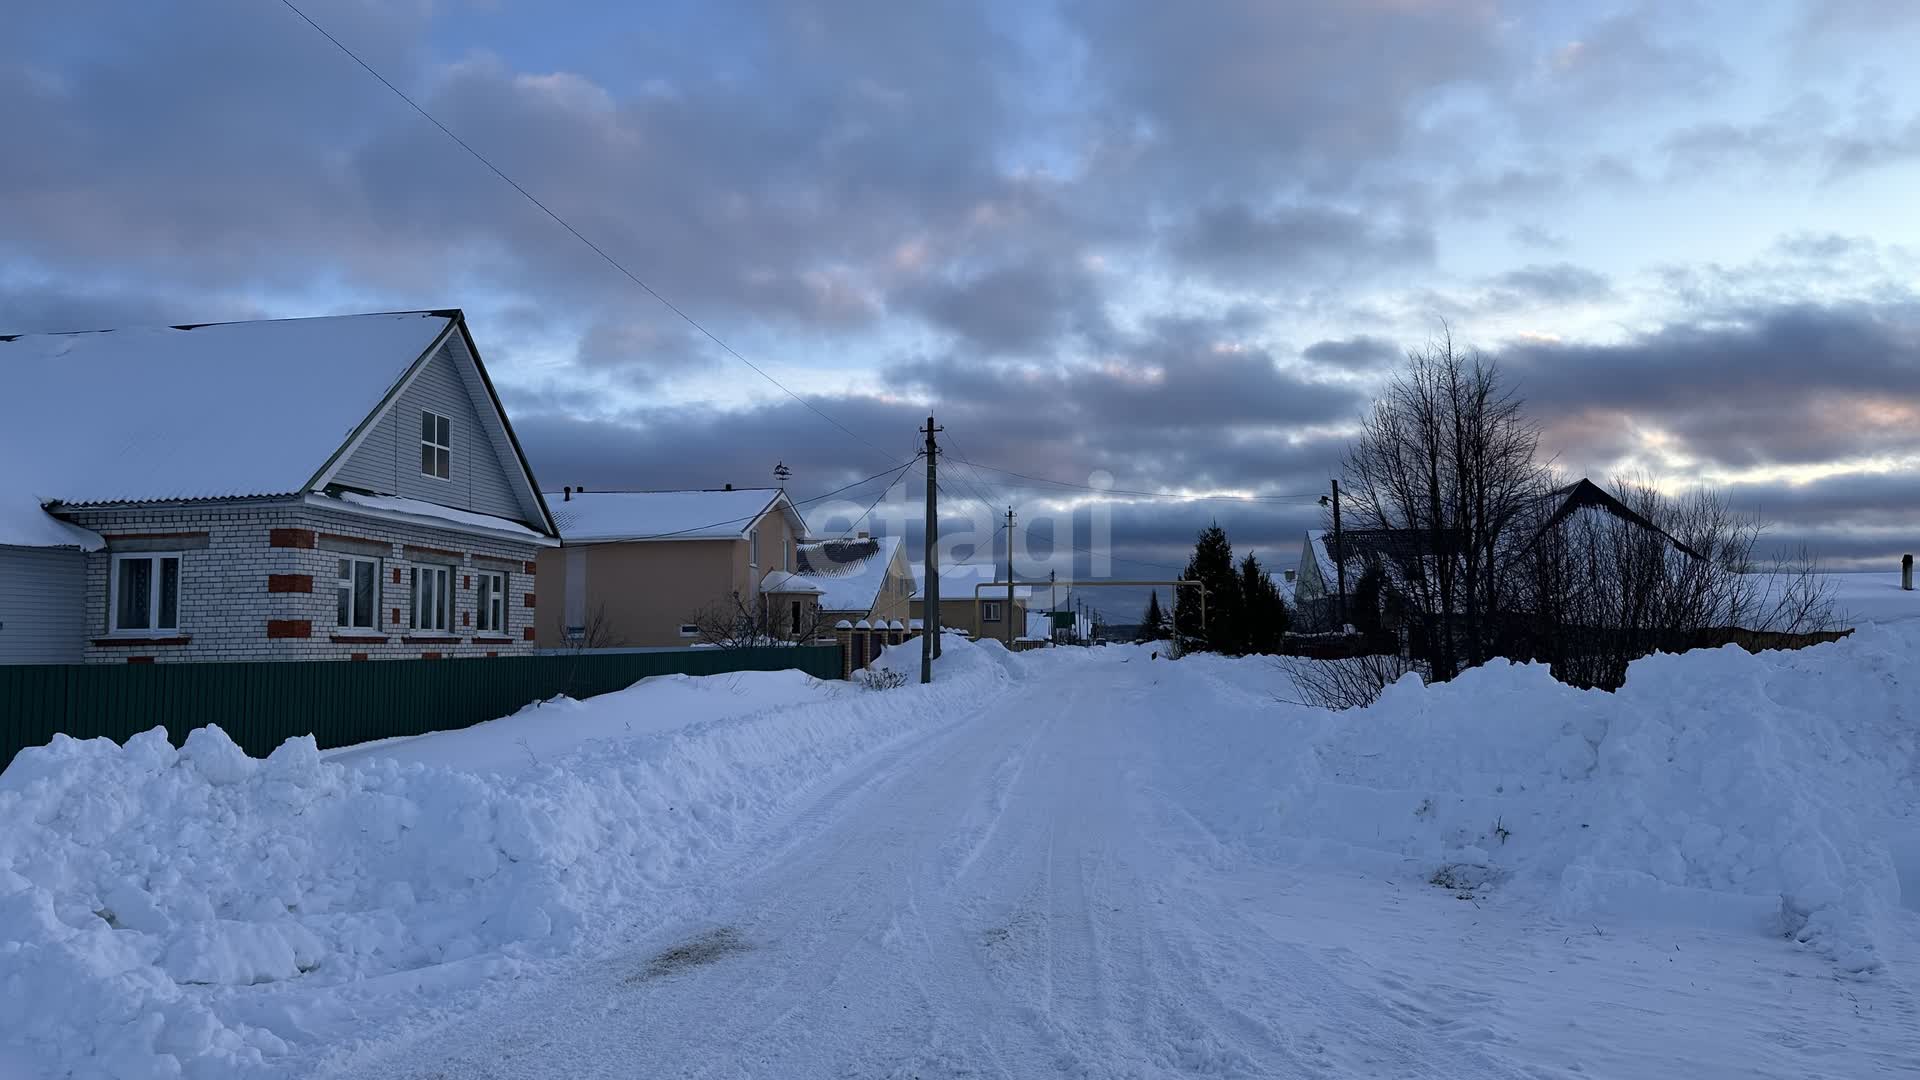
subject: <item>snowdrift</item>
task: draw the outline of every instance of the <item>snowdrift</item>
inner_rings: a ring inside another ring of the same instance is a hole
[[[448,733],[391,749],[458,760],[488,771],[467,771],[370,753],[324,761],[310,738],[290,739],[264,761],[248,757],[216,727],[197,729],[177,751],[158,729],[119,744],[63,738],[19,754],[0,778],[0,1061],[84,1062],[84,1076],[227,1076],[265,1070],[299,1049],[352,1037],[352,1017],[327,1006],[326,990],[469,984],[527,960],[590,947],[680,883],[793,808],[839,769],[894,740],[965,714],[1006,684],[1014,657],[951,641],[937,683],[874,693],[843,683],[793,687],[803,704],[762,707],[743,716],[708,718],[737,704],[718,675],[691,689],[683,679],[516,714],[481,734]],[[598,736],[585,743],[541,728],[571,722]],[[521,746],[569,747],[564,757],[523,756]],[[664,722],[660,704],[698,711]],[[614,727],[659,733],[612,738]],[[780,678],[757,679],[757,696]],[[904,666],[903,648],[883,659]]]
[[[1209,824],[1227,838],[1289,858],[1349,861],[1414,872],[1488,897],[1529,897],[1569,921],[1600,917],[1771,931],[1791,936],[1832,958],[1844,972],[1865,974],[1882,968],[1881,921],[1899,906],[1920,908],[1920,771],[1920,624],[1865,628],[1841,643],[1754,656],[1734,647],[1636,661],[1620,692],[1581,691],[1556,682],[1542,666],[1497,664],[1429,688],[1409,676],[1368,709],[1337,714],[1279,705],[1286,679],[1270,662],[1194,658],[1196,672],[1245,709],[1229,708],[1219,725],[1184,725],[1180,735],[1213,744],[1178,757],[1204,765],[1186,786]]]

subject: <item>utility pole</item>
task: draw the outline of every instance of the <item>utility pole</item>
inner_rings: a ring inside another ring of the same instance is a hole
[[[1010,506],[1007,511],[1007,571],[1008,577],[1006,610],[1004,615],[1006,644],[1009,651],[1013,650],[1015,644],[1014,619],[1014,536],[1015,510]]]
[[[1057,571],[1049,570],[1049,590],[1047,620],[1047,634],[1049,645],[1055,644],[1057,633],[1054,617],[1058,607],[1056,592],[1057,584]]]
[[[940,656],[939,584],[937,558],[936,434],[944,429],[935,426],[934,416],[930,415],[923,433],[926,437],[925,450],[927,469],[925,517],[925,545],[923,567],[926,578],[923,589],[922,660],[920,682],[926,684],[932,682],[932,662]]]
[[[1332,479],[1331,483],[1332,493],[1332,507],[1334,530],[1334,551],[1338,588],[1337,610],[1340,628],[1343,633],[1347,624],[1346,599],[1346,572],[1341,524],[1339,487],[1337,479]]]

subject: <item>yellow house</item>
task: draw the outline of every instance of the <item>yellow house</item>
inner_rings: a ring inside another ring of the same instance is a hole
[[[794,611],[810,617],[819,588],[794,579],[799,561],[798,547],[806,538],[806,524],[783,490],[725,488],[717,490],[591,492],[569,488],[548,496],[562,545],[540,554],[537,572],[536,640],[541,647],[687,646],[701,642],[704,626],[747,618],[785,637]]]
[[[1027,635],[1027,612],[1032,600],[1032,588],[1024,585],[1014,585],[1011,611],[1008,606],[1007,587],[1004,576],[995,575],[998,568],[985,564],[970,563],[941,567],[940,572],[940,624],[944,630],[964,632],[975,638],[986,637],[1004,641],[1011,621],[1014,638]],[[912,619],[925,619],[924,573],[917,573],[918,586],[912,596]],[[977,601],[975,585],[984,585],[978,592]]]

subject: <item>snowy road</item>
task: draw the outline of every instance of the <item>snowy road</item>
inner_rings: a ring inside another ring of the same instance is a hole
[[[1533,910],[1465,902],[1415,880],[1254,860],[1217,839],[1185,805],[1184,738],[1168,724],[1271,705],[1194,667],[1136,657],[1102,662],[1097,677],[1020,680],[963,719],[889,746],[836,777],[818,797],[684,891],[671,910],[649,913],[626,948],[547,965],[460,1015],[405,1039],[371,1043],[330,1062],[332,1075],[364,1077],[799,1077],[1276,1076],[1491,1077],[1896,1075],[1920,1057],[1914,1001],[1898,980],[1848,985],[1822,960],[1761,935],[1560,925]]]

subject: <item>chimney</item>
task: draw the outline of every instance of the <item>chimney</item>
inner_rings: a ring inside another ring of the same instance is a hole
[[[1913,567],[1914,559],[1911,553],[1903,555],[1902,563],[1902,589],[1906,591],[1913,591],[1914,587],[1913,580]]]
[[[723,490],[729,492],[733,491],[733,486],[730,482],[725,484]]]
[[[570,501],[572,490],[571,486],[565,486],[563,489],[563,501]]]
[[[864,529],[857,532],[857,538],[864,541],[870,539],[870,535],[869,531]]]

